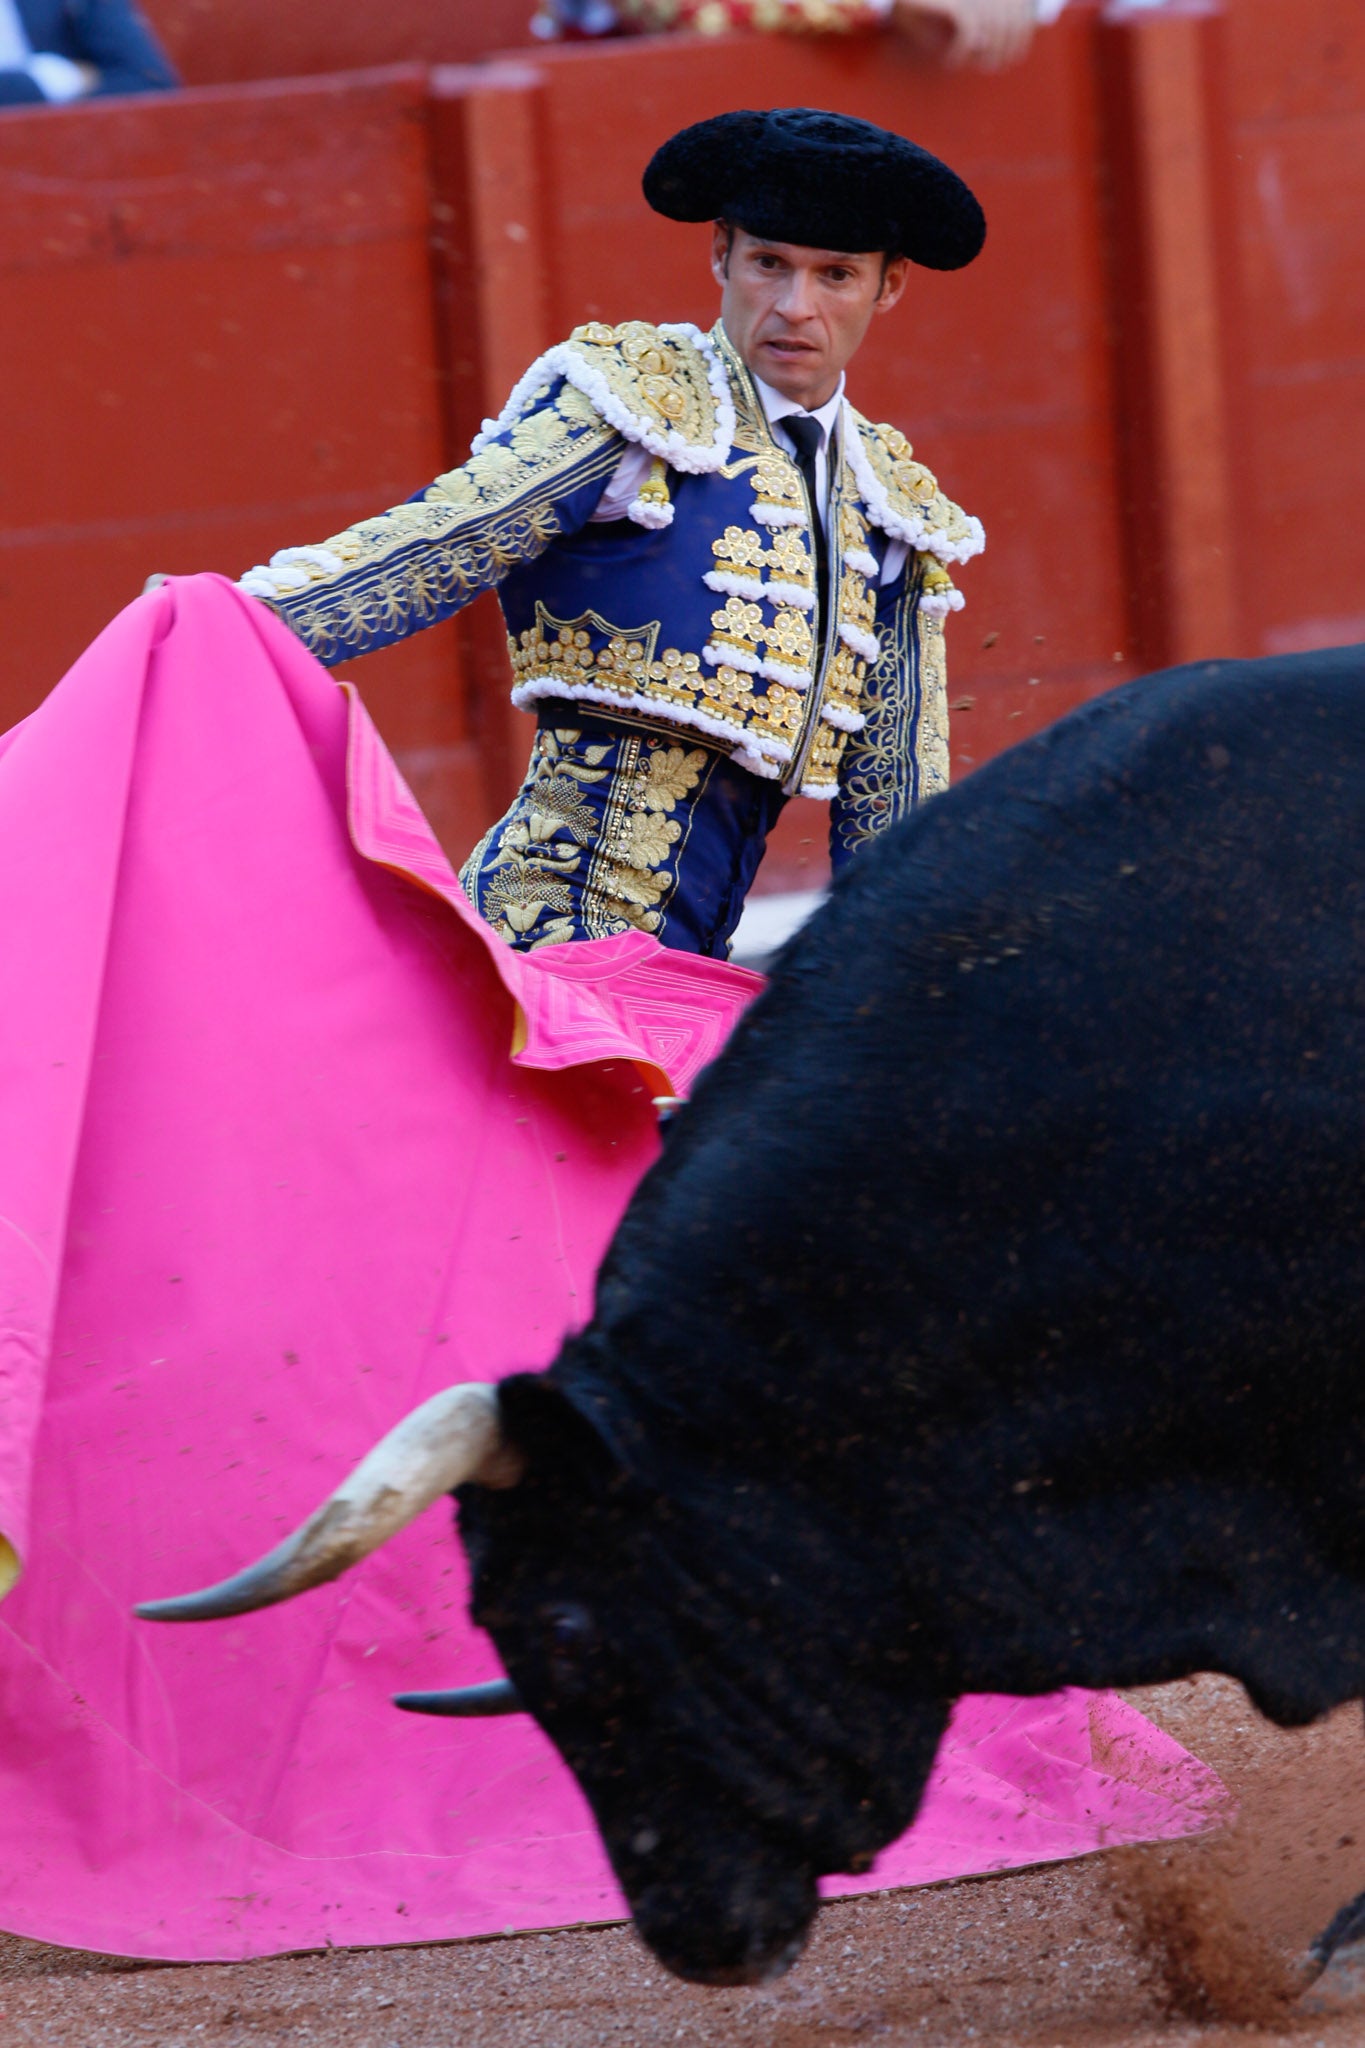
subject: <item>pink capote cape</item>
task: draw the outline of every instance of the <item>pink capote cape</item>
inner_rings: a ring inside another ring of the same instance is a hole
[[[391,1692],[477,1680],[498,1670],[490,1646],[466,1622],[463,1561],[440,1506],[348,1578],[264,1614],[192,1628],[135,1623],[132,1602],[211,1582],[274,1544],[405,1410],[445,1383],[541,1365],[590,1310],[594,1269],[622,1207],[658,1147],[652,1093],[684,1090],[760,983],[741,970],[666,951],[643,935],[515,955],[477,919],[361,707],[266,610],[215,577],[178,581],[126,610],[0,751],[0,1527],[23,1571],[0,1611],[0,1927],[54,1942],[143,1957],[231,1959],[319,1945],[420,1940],[616,1917],[624,1909],[575,1786],[529,1720],[456,1725],[396,1713]],[[852,1891],[994,1869],[1205,1827],[1220,1803],[1218,1779],[1119,1700],[1070,1692],[1037,1702],[973,1698],[960,1706],[919,1822]]]

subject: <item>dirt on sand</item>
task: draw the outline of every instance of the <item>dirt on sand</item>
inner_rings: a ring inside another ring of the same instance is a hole
[[[1290,2009],[1297,1958],[1341,1902],[1365,1885],[1365,1726],[1354,1707],[1305,1732],[1276,1732],[1258,1719],[1235,1684],[1209,1677],[1135,1696],[1139,1705],[1223,1774],[1242,1805],[1238,1823],[1213,1839],[1127,1851],[1052,1868],[830,1905],[804,1958],[787,1978],[760,1991],[703,1991],[668,1980],[623,1927],[577,1930],[417,1949],[348,1951],[235,1965],[147,1967],[0,1936],[0,2048],[268,2048],[326,2042],[328,2048],[675,2048],[842,2048],[856,2044],[1015,2048],[1243,2048],[1282,2042],[1300,2048],[1364,2048],[1365,2012],[1316,2019]]]

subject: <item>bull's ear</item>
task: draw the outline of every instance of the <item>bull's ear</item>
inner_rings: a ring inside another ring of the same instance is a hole
[[[510,1376],[498,1383],[499,1404],[505,1435],[525,1460],[528,1475],[549,1482],[559,1476],[593,1492],[607,1489],[622,1473],[621,1464],[591,1408],[570,1396],[548,1373],[529,1373]]]

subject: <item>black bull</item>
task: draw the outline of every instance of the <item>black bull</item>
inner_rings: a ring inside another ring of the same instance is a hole
[[[461,1488],[458,1521],[474,1572],[474,1616],[584,1788],[643,1937],[674,1971],[714,1983],[768,1975],[796,1954],[814,1910],[818,1874],[861,1869],[912,1821],[955,1697],[1153,1682],[1208,1668],[1235,1674],[1272,1720],[1299,1724],[1365,1689],[1365,649],[1173,671],[1095,702],[934,801],[860,857],[777,964],[771,983],[669,1132],[664,1156],[638,1190],[601,1269],[596,1317],[546,1372],[503,1382],[498,1407],[526,1475],[511,1489]]]

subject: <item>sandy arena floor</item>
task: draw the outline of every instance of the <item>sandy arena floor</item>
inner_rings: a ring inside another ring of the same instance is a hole
[[[828,2048],[979,2043],[986,2048],[1251,2048],[1269,2042],[1365,2048],[1365,2012],[1321,2018],[1287,2011],[1292,1958],[1346,1897],[1365,1885],[1365,1731],[1354,1707],[1312,1730],[1288,1735],[1265,1727],[1231,1683],[1208,1678],[1141,1696],[1140,1703],[1226,1776],[1243,1803],[1238,1826],[1218,1839],[827,1907],[807,1955],[787,1979],[761,1992],[699,1992],[666,1979],[623,1928],[572,1931],[422,1949],[353,1951],[238,1965],[147,1967],[66,1952],[0,1935],[0,2043],[5,2048],[256,2048],[325,2042],[328,2048],[673,2048]]]

